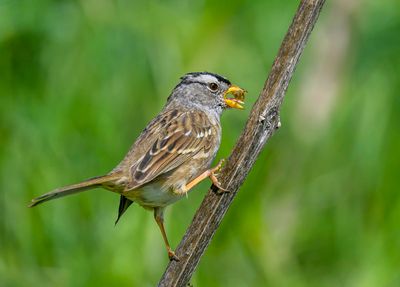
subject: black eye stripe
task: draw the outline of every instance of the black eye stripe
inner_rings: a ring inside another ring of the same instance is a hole
[[[178,86],[185,85],[193,84],[195,83],[200,84],[207,87],[208,85],[208,83],[200,82],[201,81],[189,80],[185,80],[181,82]]]
[[[190,80],[191,81],[186,81],[182,83],[188,84],[197,83],[202,85],[207,86],[207,83],[202,82],[198,81]]]
[[[217,85],[217,90],[219,87],[220,86],[216,83],[212,82],[213,83],[208,83],[192,80],[184,80],[186,81],[182,81],[178,86],[185,85],[193,84],[195,83],[200,84],[206,87],[209,87],[210,89],[210,85],[214,84]]]

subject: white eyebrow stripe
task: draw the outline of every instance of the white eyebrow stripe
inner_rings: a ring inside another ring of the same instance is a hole
[[[218,82],[218,79],[215,77],[211,75],[205,74],[201,74],[203,75],[200,75],[196,77],[195,78],[195,79],[200,81],[203,82],[207,83],[214,82]]]

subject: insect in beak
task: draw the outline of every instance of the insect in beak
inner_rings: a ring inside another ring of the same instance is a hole
[[[224,96],[224,100],[227,105],[232,108],[239,109],[244,109],[244,103],[245,93],[247,93],[247,91],[235,85],[232,85],[225,91]],[[233,95],[233,99],[232,97],[228,97],[228,95]]]

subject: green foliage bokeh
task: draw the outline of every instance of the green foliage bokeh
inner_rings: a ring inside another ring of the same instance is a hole
[[[114,228],[119,199],[117,195],[98,189],[31,209],[26,208],[30,199],[54,188],[107,172],[117,164],[148,121],[158,113],[180,76],[190,71],[209,71],[222,74],[249,91],[246,111],[228,111],[223,117],[223,140],[218,158],[228,156],[245,123],[251,107],[257,97],[297,6],[297,1],[128,1],[124,0],[50,1],[0,0],[0,286],[155,286],[168,261],[161,236],[150,212],[133,205]],[[347,5],[357,5],[345,19],[333,17],[349,7],[328,2],[312,35],[290,86],[281,111],[282,127],[266,146],[222,223],[192,279],[193,286],[400,286],[400,204],[399,183],[400,157],[400,37],[400,4],[395,1],[352,1]],[[166,226],[172,246],[177,245],[209,186],[207,182],[166,211]],[[341,62],[318,66],[319,62],[328,63],[341,36],[345,38]],[[333,74],[334,92],[328,103],[323,101],[332,90],[323,79]],[[307,97],[310,85],[317,86],[317,97]],[[327,33],[332,25],[339,25],[340,35]],[[317,52],[327,50],[323,57]]]

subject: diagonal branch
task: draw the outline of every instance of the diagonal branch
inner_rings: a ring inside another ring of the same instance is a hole
[[[180,258],[180,262],[170,262],[158,286],[184,286],[188,283],[204,252],[220,224],[226,212],[266,142],[280,125],[279,112],[285,93],[298,61],[321,10],[325,0],[302,0],[291,25],[282,43],[269,75],[258,99],[253,107],[245,128],[227,162],[220,176],[221,185],[231,192],[219,195],[209,191],[195,215],[181,242],[176,250],[176,254]]]

